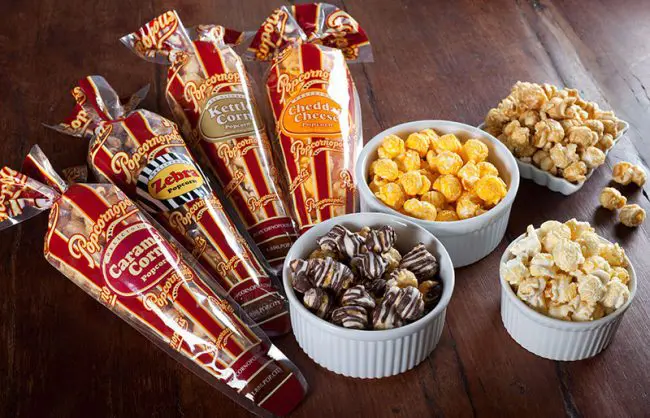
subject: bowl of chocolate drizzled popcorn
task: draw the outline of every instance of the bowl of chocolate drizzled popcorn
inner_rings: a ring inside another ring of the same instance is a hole
[[[445,248],[431,233],[414,223],[391,215],[379,213],[356,213],[331,219],[315,226],[300,237],[292,247],[283,267],[283,281],[290,304],[293,330],[299,345],[315,362],[332,371],[349,377],[378,378],[399,374],[414,367],[427,357],[438,343],[443,329],[446,309],[452,295],[455,277],[452,262]]]
[[[557,87],[548,83],[541,84],[526,82],[517,82],[512,88],[511,93],[494,108],[489,110],[483,123],[479,126],[501,141],[513,154],[517,159],[521,176],[553,191],[568,195],[576,192],[593,173],[595,169],[604,164],[608,152],[626,132],[630,126],[626,122],[618,118],[612,110],[601,110],[598,104],[587,100],[581,96],[577,89]]]

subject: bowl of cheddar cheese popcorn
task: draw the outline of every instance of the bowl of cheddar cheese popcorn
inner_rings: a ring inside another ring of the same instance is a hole
[[[516,82],[511,91],[495,108],[489,110],[481,127],[505,144],[517,159],[521,176],[553,191],[568,195],[577,191],[599,166],[603,165],[609,151],[625,133],[629,127],[628,123],[618,118],[612,110],[601,110],[598,104],[584,99],[576,89],[557,87],[548,83],[541,84],[526,82]]]
[[[503,255],[500,266],[501,300],[501,316],[506,330],[517,343],[532,353],[548,359],[571,361],[592,357],[604,350],[612,340],[623,316],[634,298],[638,286],[634,270],[622,247],[617,243],[612,243],[599,236],[588,223],[572,219],[563,223],[554,220],[545,222],[537,228],[530,224],[526,232],[511,243]]]
[[[362,211],[387,213],[409,219],[431,232],[443,243],[456,267],[466,266],[479,260],[494,250],[504,235],[513,202],[519,186],[519,173],[516,161],[508,149],[490,134],[475,127],[457,122],[438,120],[423,120],[401,124],[381,132],[368,142],[361,152],[356,167],[356,178],[366,180],[358,182],[361,207]]]

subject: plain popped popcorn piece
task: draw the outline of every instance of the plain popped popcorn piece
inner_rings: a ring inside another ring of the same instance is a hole
[[[513,285],[518,285],[522,280],[530,276],[528,268],[525,264],[521,258],[517,257],[507,261],[501,267],[501,274],[507,282]]]
[[[595,232],[595,230],[588,222],[578,221],[574,218],[573,218],[563,223],[571,230],[571,239],[576,240],[581,237],[583,233],[590,232]]]
[[[605,187],[601,192],[599,197],[599,201],[602,207],[609,210],[614,210],[622,208],[627,202],[627,198],[620,193],[617,189],[610,187]]]
[[[547,221],[540,226],[538,234],[542,243],[543,247],[546,252],[552,252],[557,244],[562,240],[571,239],[571,231],[568,226],[556,221]]]
[[[628,264],[626,258],[623,248],[617,243],[612,244],[602,245],[600,251],[599,255],[605,259],[609,264],[609,265],[614,267],[617,266],[627,267]]]
[[[629,283],[630,278],[628,270],[622,267],[618,266],[612,269],[611,276],[610,276],[612,280],[616,279],[626,285]]]
[[[591,273],[598,270],[602,270],[608,272],[612,271],[612,267],[606,259],[599,255],[593,255],[595,256],[587,257],[585,261],[581,267],[581,271],[587,274]],[[602,252],[602,245],[601,250]]]
[[[598,255],[600,251],[601,241],[600,237],[596,233],[592,232],[585,232],[579,238],[575,240],[580,246],[582,253],[585,258],[593,256]]]
[[[576,308],[573,313],[571,317],[572,321],[581,322],[595,320],[600,318],[604,316],[604,308],[599,304],[581,301]]]
[[[546,281],[542,278],[535,278],[531,277],[521,281],[518,286],[517,291],[517,296],[522,300],[532,307],[538,310],[546,310],[547,306],[544,296],[544,291],[546,287]]]
[[[622,224],[629,227],[637,227],[643,223],[646,217],[646,211],[637,204],[630,204],[622,207],[619,213],[619,219]]]
[[[601,300],[605,294],[606,289],[601,280],[601,279],[593,275],[584,275],[578,282],[578,294],[582,301],[595,304]]]
[[[577,283],[572,281],[572,277],[564,274],[558,274],[555,278],[550,280],[547,284],[545,295],[553,304],[563,304],[568,303],[575,298],[578,293],[577,287],[578,287]]]
[[[527,232],[526,236],[522,239],[515,243],[511,249],[511,253],[517,257],[528,258],[532,257],[541,251],[541,244],[539,238],[535,229],[531,224],[527,228]]]
[[[551,303],[548,307],[547,314],[552,317],[557,319],[564,320],[571,320],[571,314],[575,311],[574,307],[570,304],[555,304]]]
[[[530,265],[529,268],[531,276],[536,277],[555,277],[557,273],[555,266],[554,260],[552,255],[547,253],[539,253],[534,255],[530,261]]]
[[[552,254],[556,265],[566,272],[572,272],[578,270],[579,265],[585,261],[580,245],[577,243],[568,239],[562,239],[554,246]]]
[[[630,292],[628,286],[624,283],[617,279],[615,279],[608,282],[605,286],[606,290],[601,300],[602,305],[609,310],[614,310],[618,309],[626,303],[630,296]]]

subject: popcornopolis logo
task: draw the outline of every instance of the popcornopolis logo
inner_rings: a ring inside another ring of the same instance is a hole
[[[230,92],[221,92],[214,95],[208,99],[205,105],[199,121],[199,130],[203,139],[209,142],[217,142],[223,140],[252,135],[255,133],[256,126],[261,127],[261,120],[256,110],[250,106],[247,97],[243,92],[232,91]]]

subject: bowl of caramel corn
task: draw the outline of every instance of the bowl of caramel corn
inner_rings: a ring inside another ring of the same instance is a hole
[[[439,120],[424,120],[401,124],[381,132],[368,142],[361,152],[356,167],[361,207],[362,211],[387,213],[410,220],[430,231],[443,243],[456,268],[474,263],[494,250],[504,235],[513,202],[519,186],[519,172],[516,160],[507,148],[489,133],[472,126],[456,122]]]
[[[479,126],[501,141],[513,154],[517,159],[521,176],[553,191],[568,195],[578,191],[598,167],[604,164],[607,154],[629,128],[628,124],[617,117],[613,111],[601,110],[597,103],[585,100],[576,89],[560,88],[550,84],[541,84],[526,82],[517,82],[512,88],[510,94],[506,97],[494,108],[489,110],[483,123]]]
[[[553,360],[572,361],[595,356],[607,347],[613,339],[624,314],[634,299],[637,287],[636,274],[623,248],[617,243],[613,243],[598,235],[589,223],[571,219],[565,222],[547,221],[536,228],[532,225],[528,226],[526,232],[512,242],[503,254],[500,265],[501,301],[501,313],[503,324],[512,338],[525,349],[539,356]]]

